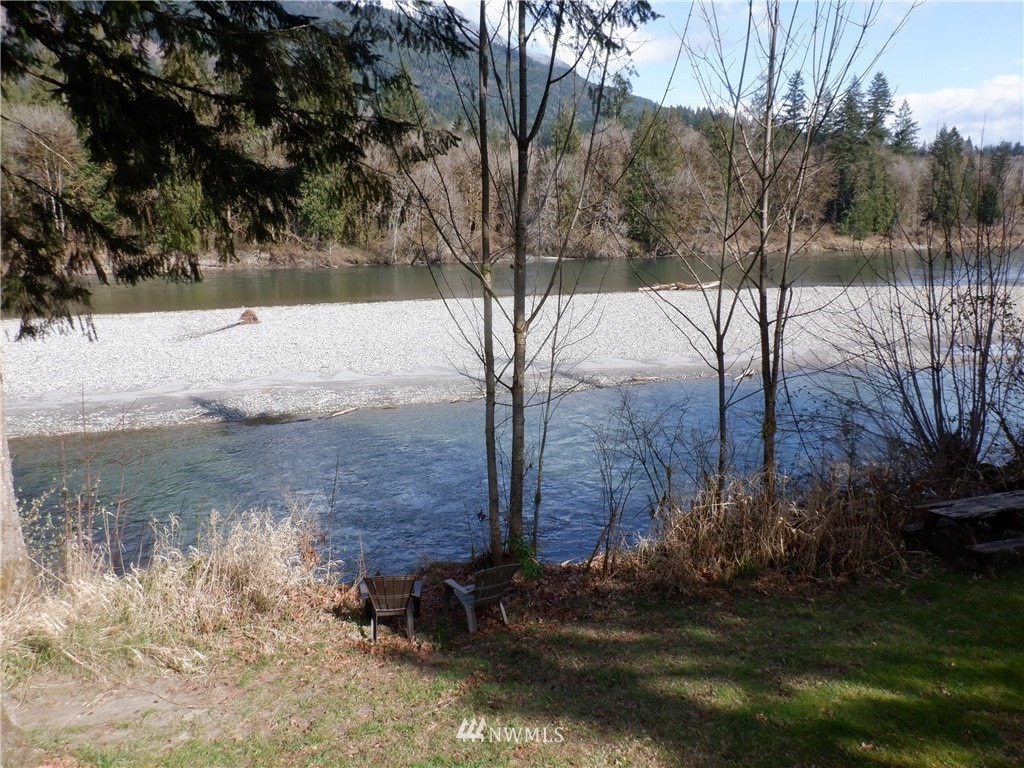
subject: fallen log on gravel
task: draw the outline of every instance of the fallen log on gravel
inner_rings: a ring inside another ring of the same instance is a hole
[[[640,291],[662,291],[699,290],[710,289],[718,287],[721,281],[712,281],[714,282],[696,283],[692,283],[676,282],[640,287]]]

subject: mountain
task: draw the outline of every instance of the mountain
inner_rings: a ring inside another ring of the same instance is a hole
[[[378,43],[374,50],[386,66],[397,72],[404,63],[426,104],[441,122],[450,124],[467,121],[467,110],[475,113],[477,98],[477,63],[474,39],[464,41],[471,51],[467,57],[454,59],[439,52],[425,53],[407,46]],[[542,137],[546,137],[562,102],[579,100],[578,124],[581,130],[587,130],[593,121],[593,97],[597,87],[575,73],[571,73],[553,87],[542,129]],[[286,0],[283,4],[289,12],[352,25],[355,17],[340,3],[321,2],[317,0]],[[547,63],[528,56],[528,103],[534,108],[539,104],[547,74]],[[488,109],[493,119],[498,120],[504,115],[499,95],[499,86],[506,80],[504,68],[491,66]],[[649,100],[628,94],[621,108],[626,119],[658,106]],[[401,18],[396,11],[380,8],[378,22],[399,29]],[[509,61],[512,68],[518,65],[507,47],[495,44],[492,58],[497,62]],[[571,68],[559,62],[556,66],[556,75],[564,75]],[[476,31],[475,23],[467,22],[466,27]]]

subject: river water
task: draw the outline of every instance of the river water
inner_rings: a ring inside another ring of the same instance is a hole
[[[152,280],[135,286],[115,285],[93,285],[93,310],[99,314],[233,308],[247,306],[276,306],[302,304],[437,299],[440,285],[446,296],[467,297],[475,294],[464,269],[457,265],[433,266],[358,266],[324,269],[208,270],[202,283],[166,283]],[[563,272],[565,283],[581,293],[636,291],[642,286],[695,279],[676,259],[644,259],[640,260],[566,262]],[[809,255],[795,261],[793,273],[799,275],[798,283],[814,285],[841,285],[878,279],[871,267],[880,261],[858,253],[837,252]],[[529,277],[533,286],[546,284],[553,268],[552,262],[537,261],[530,264]],[[499,268],[496,273],[496,286],[500,293],[511,294],[511,269]],[[691,271],[703,281],[714,278],[711,272],[697,267]]]
[[[152,542],[151,524],[179,520],[186,545],[214,509],[224,513],[267,507],[279,518],[291,507],[311,511],[324,533],[323,550],[351,576],[361,558],[370,570],[405,571],[429,560],[464,559],[485,549],[485,526],[479,516],[485,511],[486,491],[483,455],[483,411],[481,402],[460,402],[352,412],[340,417],[261,424],[226,423],[169,429],[58,438],[23,438],[12,441],[16,487],[23,502],[64,484],[75,494],[89,479],[97,496],[112,514],[123,500],[117,523],[123,526],[124,556],[131,561]],[[601,466],[610,457],[598,449],[600,433],[614,452],[628,446],[616,440],[617,417],[624,393],[616,388],[573,393],[560,399],[545,454],[543,494],[539,531],[539,555],[545,562],[585,558],[595,545],[604,522],[609,483],[602,481]],[[650,383],[631,388],[634,411],[648,415],[663,414],[661,436],[666,452],[674,454],[676,488],[680,490],[693,483],[699,466],[698,450],[713,430],[716,387],[711,379]],[[737,406],[733,430],[738,466],[753,466],[758,458],[745,452],[757,444],[757,396]],[[648,530],[651,489],[641,481],[638,466],[635,491],[625,500],[624,533],[631,538]],[[805,448],[817,449],[829,436],[824,422],[816,421],[820,434],[784,437],[782,452],[792,473],[806,472]],[[613,454],[614,483],[629,478],[623,455]],[[810,397],[798,395],[796,405],[806,413],[812,406]],[[529,482],[536,480],[536,445],[533,441]],[[538,428],[539,413],[533,413],[530,427]],[[680,438],[673,449],[667,434]],[[60,494],[53,494],[47,505],[52,508]],[[752,384],[745,393],[757,395]]]
[[[214,509],[223,514],[260,507],[282,517],[290,507],[308,510],[320,523],[324,556],[341,563],[342,572],[350,577],[361,564],[373,571],[403,571],[430,560],[464,559],[485,549],[485,488],[482,403],[476,401],[362,410],[327,418],[300,418],[263,423],[231,422],[122,433],[20,438],[11,442],[16,487],[22,504],[53,491],[43,508],[55,509],[62,485],[75,495],[87,484],[123,530],[124,554],[128,561],[146,553],[154,526],[178,520],[186,545]],[[569,393],[558,402],[544,458],[544,483],[538,535],[541,560],[558,561],[587,557],[595,545],[605,519],[610,485],[626,477],[615,428],[624,392],[618,388]],[[195,309],[296,303],[436,298],[438,273],[454,292],[462,272],[409,268],[366,267],[348,269],[218,273],[199,286],[151,285],[97,290],[95,302],[97,312]],[[638,385],[630,389],[634,410],[648,418],[660,413],[663,427],[679,438],[673,446],[677,490],[696,479],[705,434],[714,431],[715,385],[711,378]],[[572,266],[582,291],[633,290],[639,285],[684,279],[674,261]],[[738,467],[752,466],[756,459],[743,451],[757,444],[757,387],[749,380],[741,392],[751,396],[736,406],[732,431]],[[826,421],[812,420],[819,432],[790,433],[780,450],[792,473],[805,471],[808,444],[813,451],[828,441]],[[859,269],[858,259],[849,256],[808,262],[805,281],[818,284],[850,281]],[[625,501],[624,533],[632,539],[648,530],[651,489],[639,482]],[[531,411],[532,455],[528,483],[536,481],[540,408]],[[794,389],[794,410],[805,415],[816,407],[812,386]],[[601,468],[610,458],[614,470],[602,480]],[[534,279],[546,279],[542,263]]]

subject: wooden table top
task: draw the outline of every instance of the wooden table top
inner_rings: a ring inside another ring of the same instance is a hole
[[[1017,490],[919,505],[919,509],[925,510],[931,514],[953,519],[965,519],[985,517],[1016,510],[1024,510],[1024,490]]]

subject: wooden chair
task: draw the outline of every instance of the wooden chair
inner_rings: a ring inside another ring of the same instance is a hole
[[[423,581],[414,575],[405,576],[376,576],[363,578],[359,584],[360,595],[364,602],[364,610],[371,627],[371,641],[376,642],[378,619],[383,618],[406,615],[408,637],[412,639],[414,635],[414,618],[419,618],[420,606],[420,599]]]
[[[471,585],[464,586],[451,579],[445,580],[444,585],[450,604],[453,597],[457,599],[465,609],[470,633],[475,633],[478,627],[476,613],[477,608],[496,603],[498,604],[503,622],[507,625],[508,621],[506,610],[502,599],[519,567],[517,563],[476,571]]]

